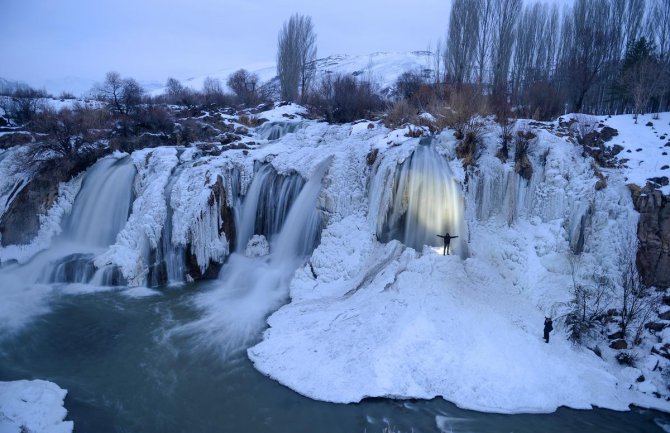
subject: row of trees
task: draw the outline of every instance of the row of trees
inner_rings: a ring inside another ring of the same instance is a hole
[[[576,0],[572,6],[560,12],[557,5],[543,2],[525,3],[521,0],[453,0],[446,46],[438,49],[436,84],[448,83],[454,86],[477,86],[496,103],[508,102],[532,115],[549,117],[565,110],[580,112],[620,112],[625,110],[638,112],[652,108],[665,110],[669,103],[670,2],[666,0]]]
[[[430,100],[450,100],[452,93],[464,93],[483,102],[488,107],[478,107],[479,112],[509,113],[514,110],[517,115],[546,119],[567,111],[601,113],[634,112],[667,109],[670,105],[670,0],[575,0],[574,4],[561,11],[555,3],[514,0],[453,0],[445,46],[439,41],[433,64],[434,74],[432,84],[423,77],[410,77],[415,89],[402,88],[403,82],[398,83],[399,96],[411,99],[421,87],[423,106]],[[285,22],[278,36],[277,69],[282,100],[305,102],[328,99],[325,92],[335,80],[331,77],[324,77],[330,83],[315,83],[316,36],[311,18],[296,14]],[[309,98],[310,91],[317,97]]]

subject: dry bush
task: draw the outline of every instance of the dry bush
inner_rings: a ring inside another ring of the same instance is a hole
[[[168,134],[173,132],[174,128],[174,119],[171,112],[163,106],[156,105],[152,105],[143,110],[138,116],[138,126],[143,129],[152,132],[166,133]]]
[[[262,123],[258,117],[254,115],[242,114],[238,117],[238,123],[239,123],[247,127],[254,127],[258,126]]]
[[[385,108],[385,103],[377,93],[377,86],[373,81],[363,78],[359,78],[349,75],[339,75],[333,76],[329,74],[325,76],[319,86],[310,99],[311,109],[326,117],[329,122],[345,123],[373,116]]]
[[[522,177],[527,180],[531,179],[533,172],[533,168],[528,155],[529,148],[532,140],[536,138],[536,135],[530,131],[518,131],[515,140],[515,171]]]
[[[464,168],[475,164],[476,160],[479,156],[482,134],[483,125],[477,122],[473,119],[470,119],[463,127],[463,137],[456,147],[456,155],[462,160]]]
[[[406,99],[401,99],[388,108],[383,118],[384,125],[390,128],[398,128],[408,123],[416,123],[417,111]]]
[[[483,115],[487,112],[486,108],[485,99],[479,90],[474,86],[462,86],[450,92],[449,105],[451,110],[446,113],[446,121],[447,125],[455,130],[455,134],[458,139],[464,138],[467,129],[471,127],[471,119],[478,114]]]

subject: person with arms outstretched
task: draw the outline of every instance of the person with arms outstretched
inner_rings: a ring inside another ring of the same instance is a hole
[[[444,244],[443,255],[449,254],[450,242],[451,239],[459,237],[457,236],[450,236],[449,232],[448,232],[444,235],[436,235],[439,237],[444,239]]]

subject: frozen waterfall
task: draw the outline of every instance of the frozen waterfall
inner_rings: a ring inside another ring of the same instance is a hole
[[[465,254],[464,244],[467,239],[463,217],[464,202],[460,184],[455,180],[447,160],[437,151],[431,138],[421,140],[412,154],[402,162],[394,160],[382,163],[375,177],[371,190],[371,214],[375,221],[378,238],[384,243],[394,239],[421,252],[424,245],[439,247],[444,243],[437,235],[447,233],[460,237],[451,243],[454,253]]]
[[[299,191],[292,203],[274,203],[277,208],[286,207],[288,211],[284,218],[278,234],[270,243],[270,254],[258,257],[247,257],[243,253],[246,242],[242,237],[237,252],[233,253],[222,269],[214,289],[198,297],[197,304],[206,311],[201,320],[187,327],[188,331],[193,333],[202,344],[214,344],[223,350],[224,355],[240,349],[263,328],[266,316],[280,306],[286,298],[290,281],[297,267],[302,264],[306,255],[310,254],[318,239],[321,223],[317,202],[323,177],[330,164],[330,158],[318,165],[310,178]],[[242,219],[248,233],[251,226],[250,220],[255,220],[261,212],[259,202],[263,200],[262,195],[255,192],[272,177],[270,169],[264,167],[256,176],[245,200]],[[274,196],[286,200],[290,194]],[[293,185],[294,181],[286,181]]]

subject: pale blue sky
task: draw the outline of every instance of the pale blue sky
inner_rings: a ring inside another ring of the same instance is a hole
[[[125,76],[162,82],[169,76],[181,78],[212,73],[222,69],[275,60],[277,34],[282,24],[291,14],[298,12],[312,16],[316,31],[319,57],[335,54],[367,54],[379,51],[401,51],[422,50],[446,33],[450,0],[342,0],[331,2],[312,0],[159,0],[0,0],[0,77],[22,80],[34,85],[40,85],[47,80],[72,76],[100,80],[108,70],[116,70]]]

